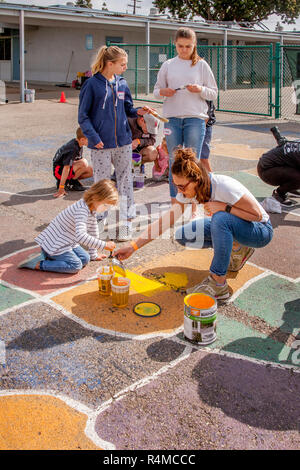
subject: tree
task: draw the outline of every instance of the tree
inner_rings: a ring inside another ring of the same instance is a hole
[[[294,23],[296,18],[300,15],[300,0],[232,0],[187,0],[183,2],[182,0],[154,0],[154,4],[162,14],[168,9],[172,16],[178,19],[191,19],[195,16],[199,16],[206,20],[220,21],[255,22],[266,19],[269,15],[274,14],[279,15],[283,23]]]
[[[91,8],[92,10],[93,6],[91,0],[76,0],[76,1],[75,5],[83,8]]]

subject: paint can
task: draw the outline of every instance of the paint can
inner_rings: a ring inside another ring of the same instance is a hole
[[[109,296],[111,293],[111,278],[112,280],[114,274],[113,269],[109,266],[101,266],[97,271],[98,283],[99,289],[99,293],[102,295]]]
[[[25,102],[28,103],[33,103],[35,100],[35,89],[25,89],[24,92],[25,98]]]
[[[132,155],[132,163],[134,168],[141,165],[142,160],[142,156],[138,153],[137,152],[133,152]]]
[[[188,340],[196,343],[199,345],[207,345],[215,341],[217,337],[216,331],[217,303],[213,297],[207,294],[202,293],[188,294],[184,299],[184,335]]]
[[[135,173],[134,176],[134,186],[136,189],[140,189],[144,188],[144,185],[145,175],[140,173],[138,174]]]

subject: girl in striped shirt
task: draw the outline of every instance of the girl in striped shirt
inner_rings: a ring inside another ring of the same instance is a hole
[[[111,241],[105,242],[99,239],[99,233],[96,216],[97,213],[106,211],[112,206],[117,204],[118,200],[118,193],[114,183],[110,180],[100,180],[84,193],[84,197],[65,209],[56,216],[45,230],[38,235],[35,240],[41,248],[41,253],[32,255],[20,264],[18,268],[26,268],[39,270],[73,274],[77,272],[87,265],[90,260],[100,261],[107,256],[103,254],[98,255],[97,249],[113,251],[115,248],[115,243]],[[79,245],[83,244],[89,248],[89,253]]]

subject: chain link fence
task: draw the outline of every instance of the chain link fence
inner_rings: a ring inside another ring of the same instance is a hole
[[[198,45],[198,54],[208,62],[214,74],[219,89],[216,104],[217,111],[222,111],[266,116],[285,117],[289,119],[299,119],[296,103],[295,72],[292,67],[290,49],[295,52],[296,62],[294,69],[299,71],[298,86],[300,90],[300,46],[283,46],[278,43],[276,45],[246,46],[212,46]],[[176,55],[175,44],[113,44],[125,49],[128,55],[128,67],[124,75],[129,85],[134,99],[160,103],[153,95],[153,91],[159,69],[164,62]],[[299,50],[299,62],[296,54]]]
[[[281,60],[280,64],[281,72],[280,95],[280,99],[281,117],[289,119],[300,120],[300,68],[300,46],[294,46],[290,45],[286,46],[280,45],[280,56]]]

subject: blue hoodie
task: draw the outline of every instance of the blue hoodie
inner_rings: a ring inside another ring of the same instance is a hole
[[[126,80],[120,76],[115,76],[115,81],[111,83],[99,72],[84,82],[80,92],[79,100],[78,121],[83,133],[88,139],[88,147],[93,150],[99,142],[103,142],[105,149],[119,147],[130,144],[132,140],[131,132],[127,117],[137,117],[137,109],[134,108],[130,91]]]

